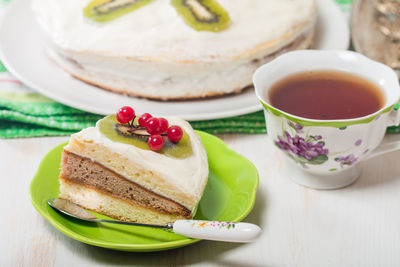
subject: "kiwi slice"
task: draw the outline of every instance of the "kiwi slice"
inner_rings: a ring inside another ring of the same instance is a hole
[[[171,3],[175,8],[178,14],[180,14],[186,23],[191,27],[198,31],[209,31],[218,32],[224,30],[229,27],[230,23],[230,19],[229,15],[225,9],[214,0],[171,0]]]
[[[144,6],[150,3],[155,0],[92,0],[84,9],[84,15],[89,18],[95,21],[100,22],[105,22],[110,21],[126,14],[134,10]]]
[[[117,120],[115,115],[110,115],[98,121],[97,126],[102,134],[112,141],[128,144],[144,150],[151,150],[147,143],[148,135],[146,131],[142,129],[133,128],[125,124],[120,124]],[[166,156],[181,159],[188,157],[192,154],[192,149],[189,135],[183,129],[183,136],[181,140],[177,143],[173,143],[167,139],[169,138],[164,137],[164,147],[159,151],[154,153],[160,153]],[[138,126],[137,121],[138,115],[133,125]]]
[[[132,138],[136,138],[140,139],[145,142],[147,142],[149,135],[145,129],[141,128],[133,128],[130,126],[126,124],[123,124],[117,123],[114,127],[118,134],[127,137]]]

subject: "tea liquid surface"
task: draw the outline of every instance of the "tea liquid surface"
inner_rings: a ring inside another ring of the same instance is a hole
[[[315,71],[311,72],[304,72],[291,75],[281,80],[272,86],[267,96],[271,105],[290,114],[306,118],[323,120],[348,119],[362,117],[374,113],[383,107],[385,103],[385,97],[383,92],[378,86],[362,77],[338,71]]]

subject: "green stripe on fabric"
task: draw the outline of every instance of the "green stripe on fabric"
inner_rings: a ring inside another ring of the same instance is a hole
[[[91,114],[80,116],[76,115],[71,118],[70,116],[52,116],[46,117],[32,116],[24,114],[19,113],[15,111],[7,110],[0,110],[0,120],[14,121],[22,123],[34,124],[39,126],[57,129],[67,131],[77,131],[83,128],[94,126],[97,120],[101,118],[102,116]]]
[[[352,4],[353,0],[335,0],[336,3],[340,5],[348,5]]]
[[[0,62],[0,72],[7,72],[7,70],[1,61]]]
[[[400,125],[398,126],[396,126],[388,127],[386,133],[391,134],[399,134],[400,132]]]
[[[41,127],[36,125],[32,125],[24,123],[20,123],[0,120],[0,138],[6,139],[13,138],[18,138],[22,137],[27,138],[32,137],[55,136],[68,136],[76,131],[66,131],[48,128]]]
[[[37,93],[17,92],[18,93],[10,92],[0,92],[0,109],[4,109],[11,110],[21,113],[33,116],[44,116],[65,115],[88,114],[84,111],[73,108],[67,106],[54,101],[42,95]]]

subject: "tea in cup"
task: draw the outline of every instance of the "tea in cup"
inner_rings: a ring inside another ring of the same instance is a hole
[[[371,60],[357,53],[349,51],[331,51],[301,50],[287,53],[260,67],[255,73],[253,79],[257,97],[264,107],[268,135],[277,148],[286,154],[290,162],[288,171],[292,180],[298,184],[317,189],[332,189],[344,187],[354,182],[361,174],[360,162],[370,156],[372,152],[382,141],[387,127],[399,124],[400,116],[396,105],[400,98],[400,89],[397,76],[393,70],[382,64]]]

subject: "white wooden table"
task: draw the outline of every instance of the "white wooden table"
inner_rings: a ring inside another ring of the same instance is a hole
[[[2,216],[0,224],[0,266],[67,266],[72,267],[85,266],[180,266],[184,265],[205,266],[384,266],[400,266],[400,152],[394,152],[363,163],[364,172],[361,178],[353,185],[344,189],[329,191],[317,191],[305,188],[292,183],[286,174],[284,156],[271,144],[267,142],[266,135],[223,135],[222,137],[231,147],[254,163],[260,174],[260,183],[254,208],[245,221],[260,225],[263,229],[263,234],[257,242],[249,244],[235,244],[204,241],[185,247],[169,251],[149,253],[129,253],[110,250],[83,244],[64,235],[50,225],[31,205],[29,197],[29,184],[42,158],[49,150],[67,139],[66,137],[5,140],[0,140],[0,209]],[[400,134],[386,138],[400,140]]]

